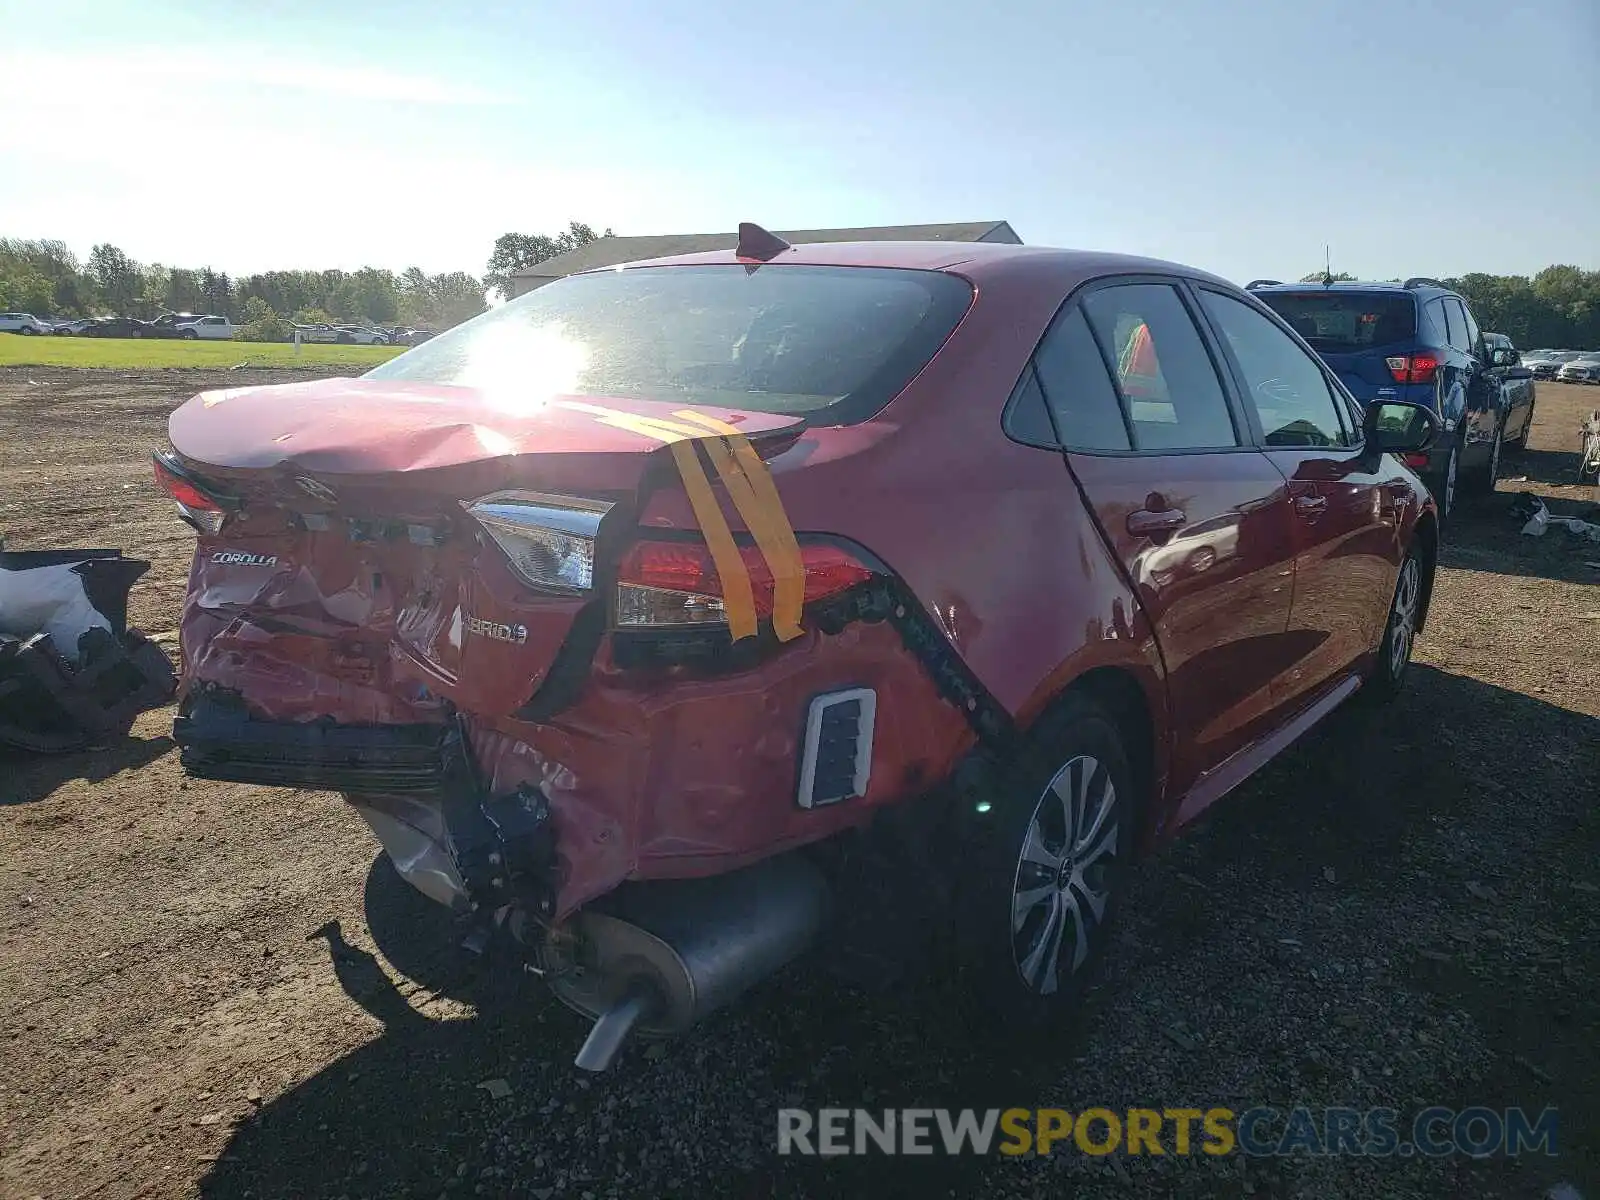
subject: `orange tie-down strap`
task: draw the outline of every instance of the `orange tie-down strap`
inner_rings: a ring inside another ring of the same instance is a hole
[[[693,410],[676,410],[673,421],[643,416],[574,401],[557,401],[565,407],[589,413],[604,423],[661,441],[669,447],[687,495],[723,585],[723,598],[732,638],[737,641],[758,632],[750,574],[693,447],[702,444],[774,578],[774,631],[782,643],[802,634],[800,620],[804,597],[804,568],[798,544],[768,467],[737,427]]]

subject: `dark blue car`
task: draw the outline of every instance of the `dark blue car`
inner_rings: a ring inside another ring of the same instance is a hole
[[[1441,419],[1442,432],[1431,452],[1407,457],[1407,463],[1421,474],[1434,494],[1442,516],[1451,514],[1460,488],[1486,492],[1493,489],[1506,433],[1500,382],[1494,374],[1486,342],[1463,298],[1434,279],[1414,278],[1401,283],[1342,282],[1285,284],[1269,280],[1255,280],[1247,288],[1287,321],[1339,376],[1358,401],[1399,400],[1425,405]]]

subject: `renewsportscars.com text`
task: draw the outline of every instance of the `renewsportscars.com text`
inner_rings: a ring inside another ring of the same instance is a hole
[[[1483,1157],[1557,1153],[1558,1112],[1550,1107],[1532,1115],[1521,1109],[1429,1107],[1405,1118],[1395,1109],[1311,1108],[1175,1108],[1085,1109],[1075,1113],[1062,1109],[864,1109],[778,1110],[777,1147],[779,1154],[831,1156],[879,1154],[918,1155],[1046,1155],[1058,1150],[1098,1156],[1120,1153],[1129,1155],[1366,1156]]]

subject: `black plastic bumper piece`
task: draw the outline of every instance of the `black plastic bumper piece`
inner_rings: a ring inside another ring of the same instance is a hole
[[[0,636],[0,744],[40,753],[64,753],[127,736],[138,714],[169,702],[177,684],[172,666],[162,649],[134,630],[117,635],[98,627],[81,636],[77,663],[63,656],[47,633],[23,639]]]
[[[181,749],[181,764],[190,776],[222,781],[358,793],[443,796],[450,775],[448,747],[453,731],[445,725],[356,726],[327,723],[276,722],[254,719],[241,708],[203,696],[186,707],[174,722],[174,737]]]

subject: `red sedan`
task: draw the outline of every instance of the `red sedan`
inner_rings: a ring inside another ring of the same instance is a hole
[[[596,1024],[579,1064],[605,1067],[631,1030],[677,1032],[806,949],[830,916],[881,916],[861,863],[898,863],[939,879],[953,902],[935,918],[992,1002],[1023,1016],[1047,1016],[1079,989],[1105,940],[1122,866],[1249,776],[1357,690],[1397,690],[1428,609],[1439,523],[1427,491],[1394,455],[1424,450],[1437,431],[1425,409],[1388,402],[1362,410],[1288,325],[1231,283],[1169,262],[1034,247],[937,243],[789,245],[747,226],[739,248],[575,275],[530,293],[356,378],[206,393],[176,411],[156,475],[200,535],[182,620],[184,699],[174,733],[195,776],[344,792],[410,883],[461,914],[471,944],[505,940]]]

